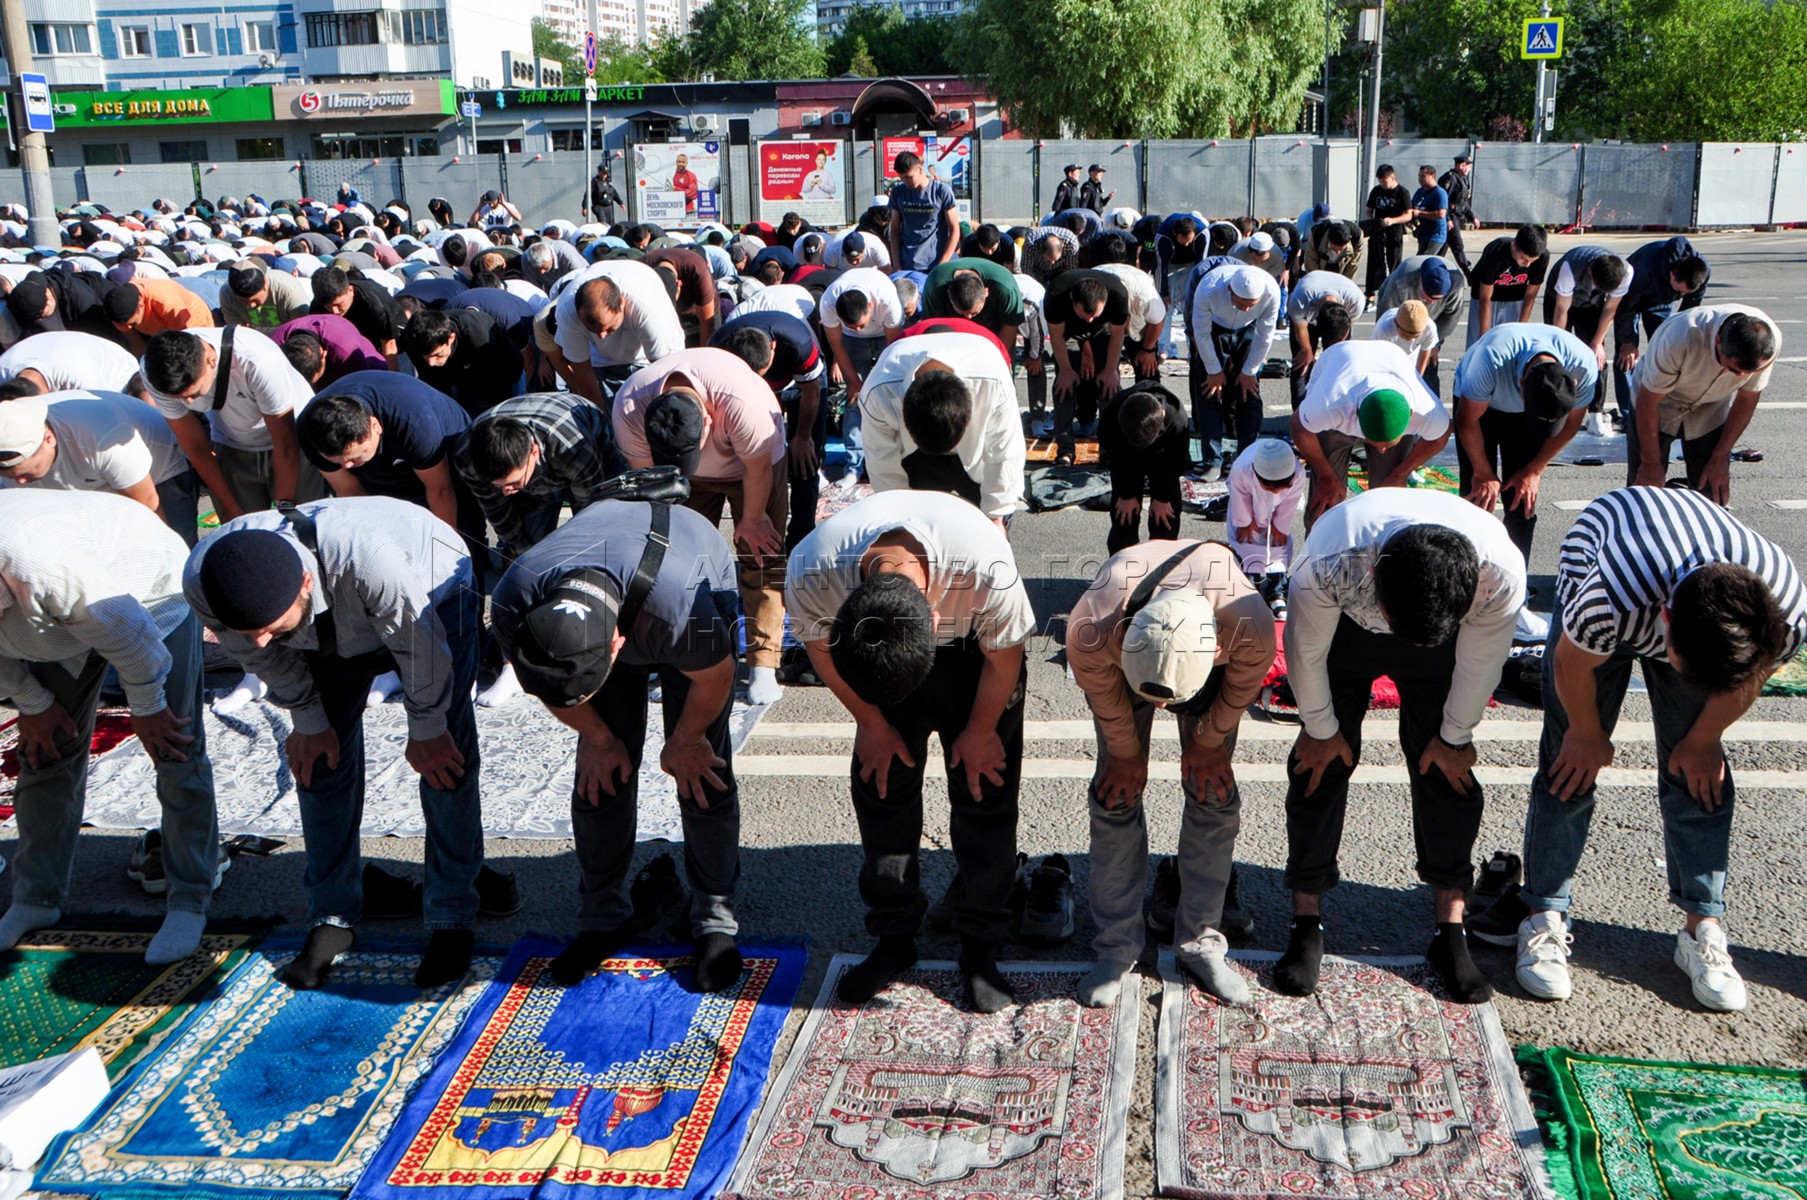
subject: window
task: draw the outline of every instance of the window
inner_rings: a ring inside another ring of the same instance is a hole
[[[182,56],[203,56],[212,54],[212,30],[210,25],[194,23],[180,25],[180,43]]]
[[[236,138],[236,157],[240,160],[278,160],[286,157],[284,143],[282,137],[264,137],[260,138]]]
[[[440,9],[404,9],[399,14],[401,25],[401,42],[410,45],[430,45],[443,44],[446,40],[445,15]]]
[[[83,164],[93,166],[129,165],[132,161],[129,143],[90,143],[82,146]]]
[[[274,53],[278,51],[275,22],[246,22],[243,26],[244,51],[248,54],[256,54],[266,52]]]
[[[583,131],[580,127],[573,129],[554,129],[550,130],[551,140],[551,148],[555,151],[569,151],[578,152],[583,150]],[[591,149],[602,149],[604,145],[602,125],[598,124],[592,129],[591,142]]]
[[[151,32],[148,27],[135,26],[119,28],[119,43],[121,56],[126,58],[149,57],[153,54]]]
[[[348,160],[410,156],[423,157],[437,157],[440,152],[436,136],[396,135],[367,136],[326,134],[316,136],[313,143],[315,159]]]
[[[379,43],[377,12],[351,13],[333,13],[307,14],[306,20],[307,39],[309,48],[328,48],[359,45],[373,45]]]
[[[94,53],[91,29],[87,24],[67,23],[33,23],[30,27],[35,54],[42,56],[90,55]]]
[[[164,141],[159,143],[161,161],[166,164],[179,163],[189,163],[208,159],[207,142],[202,140]]]
[[[517,154],[522,152],[522,140],[517,137],[505,139],[480,139],[477,143],[477,153],[482,154],[500,154],[504,153]]]

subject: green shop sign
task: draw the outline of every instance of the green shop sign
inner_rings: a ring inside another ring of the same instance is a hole
[[[580,87],[546,89],[506,89],[493,93],[493,106],[503,110],[513,104],[525,106],[579,104],[584,102],[584,88]],[[645,87],[641,85],[597,85],[595,103],[601,104],[620,103],[638,103],[644,100]]]
[[[116,128],[122,126],[161,126],[203,123],[243,123],[272,121],[274,113],[270,87],[240,87],[235,88],[128,91],[57,91],[53,98],[55,115],[59,131],[72,128]]]

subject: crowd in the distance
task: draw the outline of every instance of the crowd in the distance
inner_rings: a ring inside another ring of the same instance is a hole
[[[365,917],[419,912],[431,934],[416,979],[436,987],[468,969],[476,919],[521,907],[513,879],[485,867],[477,709],[533,697],[576,736],[572,802],[580,923],[551,976],[577,982],[634,935],[636,800],[654,679],[665,729],[659,764],[679,791],[697,987],[719,991],[738,980],[739,799],[729,725],[735,696],[771,704],[789,683],[825,684],[855,719],[851,796],[864,858],[858,881],[874,949],[839,985],[845,1001],[867,1000],[913,963],[925,919],[959,934],[965,1003],[990,1012],[1013,1002],[996,955],[1014,929],[1059,938],[1074,930],[1064,859],[1027,867],[1016,851],[1032,609],[1010,545],[1031,446],[1068,468],[1093,444],[1111,488],[1107,560],[1065,622],[1066,661],[1097,722],[1089,894],[1097,962],[1079,999],[1109,1004],[1144,952],[1150,738],[1159,709],[1180,721],[1180,853],[1157,873],[1152,909],[1186,969],[1225,1002],[1247,1000],[1249,980],[1225,959],[1229,936],[1250,930],[1231,865],[1240,818],[1235,738],[1282,645],[1303,728],[1290,758],[1285,814],[1293,921],[1272,985],[1299,995],[1314,991],[1364,712],[1380,675],[1397,685],[1420,875],[1434,890],[1430,960],[1456,1000],[1490,996],[1467,934],[1517,947],[1520,986],[1546,1000],[1568,996],[1569,896],[1633,664],[1651,692],[1671,900],[1686,916],[1674,957],[1708,1008],[1745,1005],[1721,923],[1734,791],[1721,737],[1807,635],[1807,595],[1787,555],[1726,512],[1731,456],[1765,389],[1781,335],[1758,309],[1702,303],[1708,265],[1684,237],[1656,240],[1628,255],[1582,244],[1554,261],[1535,225],[1493,238],[1467,263],[1467,159],[1408,196],[1384,166],[1361,214],[1263,222],[1111,208],[1102,168],[1068,167],[1055,212],[1034,226],[967,225],[952,192],[905,152],[893,187],[846,230],[814,230],[798,216],[733,229],[551,221],[535,234],[494,190],[463,219],[441,198],[427,204],[238,200],[64,213],[64,246],[23,249],[20,207],[0,211],[11,248],[0,252],[0,691],[20,712],[14,900],[0,922],[0,949],[57,920],[67,904],[96,708],[116,691],[156,768],[163,821],[133,851],[132,874],[169,901],[149,959],[169,963],[194,952],[223,871],[204,717],[208,638],[244,669],[214,713],[265,700],[282,712],[305,836],[308,937],[283,979],[318,987]],[[1544,662],[1544,735],[1526,823],[1523,887],[1466,922],[1482,803],[1473,738],[1522,619],[1542,474],[1577,435],[1606,438],[1609,390],[1628,451],[1627,485],[1588,506],[1563,542]],[[400,695],[427,828],[422,890],[360,859],[366,708]],[[946,758],[955,881],[932,910],[918,877],[929,734]],[[1221,541],[1180,538],[1184,489],[1217,477],[1229,492]],[[1461,495],[1407,486],[1455,438]],[[1264,432],[1261,379],[1289,375],[1289,428]],[[1161,365],[1186,356],[1184,397]],[[1686,477],[1664,487],[1678,440]],[[1456,361],[1446,401],[1438,359]]]

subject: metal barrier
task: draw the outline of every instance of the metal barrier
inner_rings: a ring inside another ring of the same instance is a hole
[[[1007,224],[1039,214],[1034,197],[1037,149],[1034,142],[1023,140],[996,140],[985,143],[980,155],[978,185],[975,206],[986,220],[1000,219]],[[1051,200],[1054,183],[1044,179],[1043,186]],[[1057,181],[1060,163],[1056,163],[1052,169]]]
[[[1777,146],[1777,160],[1772,194],[1773,200],[1769,221],[1773,223],[1807,223],[1807,145]]]
[[[592,168],[586,156],[579,152],[570,152],[564,155],[545,154],[509,157],[500,167],[506,182],[499,186],[508,200],[521,211],[523,229],[541,229],[550,220],[561,217],[576,222],[581,221],[581,210],[587,202],[587,191]]]
[[[1312,206],[1314,178],[1312,150],[1309,142],[1299,137],[1258,139],[1254,145],[1253,199],[1249,211],[1257,216],[1289,219]]]
[[[1694,223],[1694,178],[1697,147],[1693,143],[1664,146],[1640,145],[1591,145],[1583,147],[1583,178],[1579,204],[1580,224],[1587,227],[1686,226]]]
[[[1250,212],[1251,196],[1250,179],[1252,144],[1245,140],[1224,139],[1208,141],[1156,140],[1148,144],[1146,210],[1164,213],[1196,210],[1209,217]]]
[[[1476,149],[1474,170],[1476,215],[1483,223],[1509,225],[1528,223],[1565,228],[1575,223],[1582,166],[1581,152],[1569,144],[1490,143]]]
[[[1699,224],[1763,224],[1771,221],[1772,201],[1779,201],[1777,162],[1777,150],[1789,148],[1763,143],[1706,143],[1698,146],[1698,196],[1694,211]]]

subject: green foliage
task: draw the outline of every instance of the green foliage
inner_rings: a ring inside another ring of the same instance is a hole
[[[899,4],[871,3],[853,9],[842,32],[824,47],[827,75],[851,74],[863,77],[894,75],[939,75],[959,73],[960,64],[958,59],[961,24],[957,18],[923,17],[907,21]],[[866,51],[864,61],[857,56],[860,50]]]
[[[668,79],[693,80],[710,73],[720,80],[772,80],[817,78],[823,74],[823,54],[814,36],[811,0],[714,0],[692,16],[690,28],[683,40],[681,53],[672,53],[664,64]]]
[[[1523,19],[1540,15],[1540,0],[1393,0],[1387,7],[1383,68],[1383,105],[1410,116],[1423,137],[1481,137],[1488,119],[1501,114],[1529,116],[1535,100],[1535,66],[1517,57]],[[1564,39],[1571,46],[1578,42],[1577,31],[1571,24]],[[1556,15],[1564,15],[1561,5],[1555,5]]]
[[[581,84],[584,77],[583,55],[581,45],[572,45],[563,39],[551,23],[544,18],[536,17],[531,20],[532,51],[536,57],[556,60],[561,64],[566,84],[573,86]]]
[[[667,78],[661,65],[669,55],[668,43],[676,39],[658,38],[648,45],[631,46],[617,36],[599,40],[595,75],[599,84],[636,83],[640,84],[664,82]],[[568,44],[544,18],[534,18],[532,22],[533,50],[536,56],[555,59],[562,64],[566,86],[581,86],[585,74],[581,45]]]

